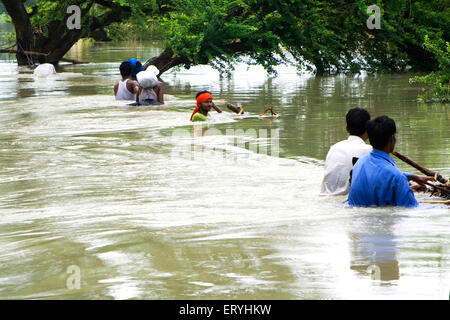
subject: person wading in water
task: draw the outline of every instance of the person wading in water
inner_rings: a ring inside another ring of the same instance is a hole
[[[122,80],[115,84],[114,88],[115,98],[117,100],[135,100],[139,89],[139,83],[135,80],[131,79],[132,75],[132,66],[130,62],[126,61],[121,63],[120,67],[120,71],[122,78]]]

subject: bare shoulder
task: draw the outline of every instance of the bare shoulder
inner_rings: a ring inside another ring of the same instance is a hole
[[[135,86],[139,86],[139,84],[137,80],[135,80],[129,79],[126,84],[128,88],[134,88]]]

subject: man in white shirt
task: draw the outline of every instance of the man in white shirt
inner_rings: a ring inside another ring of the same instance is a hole
[[[326,158],[324,173],[321,189],[321,194],[334,195],[345,195],[349,193],[350,186],[349,179],[353,164],[353,158],[360,158],[368,154],[372,151],[372,147],[364,142],[369,138],[366,131],[366,124],[370,119],[370,115],[365,109],[359,108],[352,108],[346,115],[347,131],[350,135],[348,139],[339,142],[331,146]]]
[[[39,66],[34,70],[33,74],[36,76],[42,77],[46,77],[53,74],[56,74],[56,71],[54,65],[49,63],[46,63],[46,59],[45,55],[39,53],[38,58]]]
[[[123,61],[119,67],[122,78],[122,80],[116,83],[114,87],[115,99],[118,100],[136,100],[136,95],[139,89],[139,84],[134,78],[133,80],[132,74],[133,70],[132,65],[129,61]]]

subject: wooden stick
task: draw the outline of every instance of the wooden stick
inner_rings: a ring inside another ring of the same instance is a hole
[[[34,55],[36,56],[41,55],[48,56],[48,54],[40,53],[41,52],[27,51],[21,51],[9,49],[0,49],[0,53],[13,53],[17,54],[18,53],[22,53],[28,55]],[[88,62],[79,61],[77,60],[64,58],[60,58],[59,61],[69,62],[75,64],[85,64]]]
[[[267,111],[270,111],[272,115],[276,115],[274,116],[278,115],[273,111],[273,107],[271,106],[270,106],[266,108],[263,112],[259,114],[259,116],[263,116]]]
[[[432,176],[432,177],[436,176],[436,180],[444,184],[445,184],[449,181],[443,177],[439,174],[428,169],[422,166],[411,160],[405,156],[397,152],[394,151],[391,153],[401,160],[412,166],[423,173],[428,176]]]
[[[450,200],[443,200],[441,201],[420,201],[420,203],[435,204],[446,204],[450,205]]]
[[[424,183],[429,186],[430,186],[447,194],[448,195],[450,195],[450,191],[444,186],[435,185],[431,183],[430,183],[427,181],[424,182]]]

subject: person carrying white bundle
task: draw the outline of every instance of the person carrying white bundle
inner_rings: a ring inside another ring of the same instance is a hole
[[[46,64],[46,59],[45,55],[39,53],[38,58],[39,66],[33,71],[34,76],[42,77],[46,77],[53,74],[56,74],[55,66],[54,68],[53,64],[47,63]]]
[[[151,65],[144,71],[139,72],[136,77],[138,82],[140,86],[139,90],[136,96],[136,105],[157,105],[164,104],[163,95],[162,83],[158,81],[157,75],[159,74],[159,70],[155,66]]]

